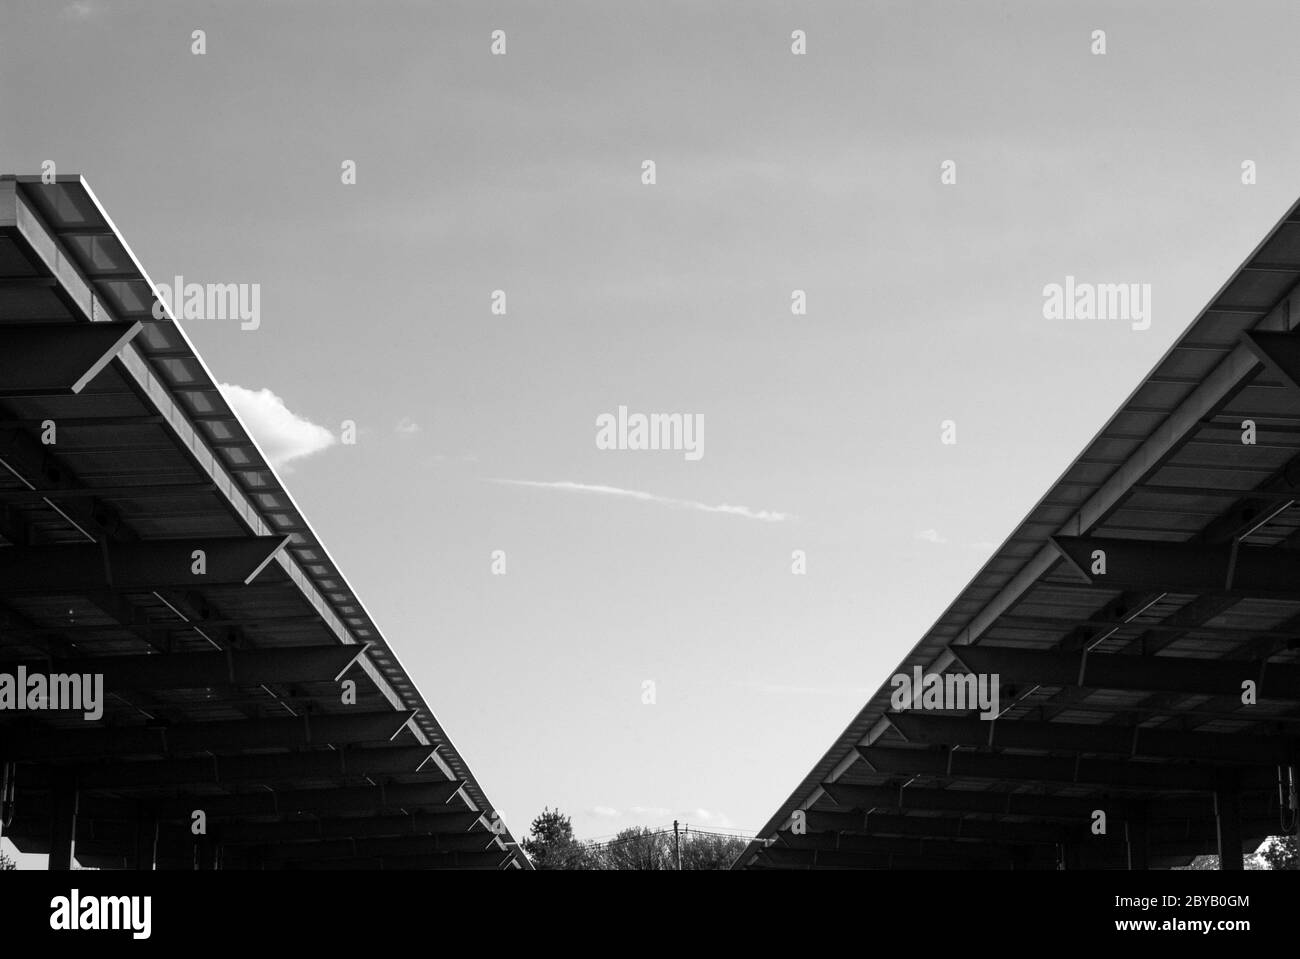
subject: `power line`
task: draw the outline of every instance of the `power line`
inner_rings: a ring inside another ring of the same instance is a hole
[[[615,834],[612,838],[602,839],[582,840],[583,844],[592,849],[601,849],[633,842],[643,841],[670,834],[674,831],[671,825],[654,829],[645,828],[645,830],[628,835]],[[715,828],[701,828],[682,822],[681,827],[682,834],[688,837],[692,834],[725,839],[731,839],[747,841],[755,837],[734,832],[722,832]]]

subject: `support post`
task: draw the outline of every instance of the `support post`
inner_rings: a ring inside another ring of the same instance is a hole
[[[1144,806],[1133,810],[1125,819],[1125,833],[1127,857],[1127,869],[1132,870],[1149,870],[1149,835],[1147,811]]]
[[[1287,805],[1290,813],[1294,833],[1297,839],[1300,839],[1300,768],[1293,762],[1288,767],[1288,776],[1290,786]]]
[[[156,820],[146,814],[142,813],[135,821],[135,841],[134,868],[141,871],[154,871],[155,865],[158,831],[158,824]]]
[[[1220,775],[1215,791],[1215,809],[1220,870],[1244,870],[1242,850],[1243,846],[1240,818],[1240,808],[1238,787],[1234,777],[1227,775]]]
[[[16,763],[0,759],[0,836],[1,838],[13,820],[15,808],[16,778]]]
[[[194,838],[194,869],[202,871],[220,870],[221,856],[221,848],[219,842],[213,837],[209,835],[203,835]]]
[[[74,770],[56,769],[51,777],[51,827],[48,869],[52,871],[66,871],[71,870],[75,852],[76,826],[78,806],[78,787]]]

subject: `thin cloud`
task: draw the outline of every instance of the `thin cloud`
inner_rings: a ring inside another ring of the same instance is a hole
[[[76,0],[62,8],[61,17],[66,20],[78,21],[90,19],[102,12],[98,6],[86,0]]]
[[[639,820],[665,825],[670,818],[677,818],[685,825],[690,826],[729,829],[737,828],[729,816],[723,813],[703,808],[673,810],[669,807],[634,805],[624,811],[606,806],[595,806],[585,810],[590,814],[603,819]]]
[[[926,529],[915,534],[915,539],[935,544],[949,544],[950,540],[935,529]],[[973,551],[987,554],[995,552],[1000,544],[989,541],[976,541],[962,544],[962,547]]]
[[[859,697],[870,694],[872,690],[866,687],[848,686],[839,687],[827,686],[806,686],[758,681],[746,681],[734,684],[760,693],[778,695],[847,696]]]
[[[727,829],[735,828],[734,823],[726,814],[701,808],[697,808],[689,813],[698,819],[700,825],[704,825]]]
[[[755,510],[745,506],[726,504],[712,505],[701,502],[663,496],[646,492],[603,485],[575,483],[568,481],[549,482],[493,478],[488,481],[498,484],[612,496],[711,513],[720,513],[767,522],[781,522],[792,518],[792,514],[766,510]]]
[[[330,430],[311,422],[289,410],[283,400],[269,389],[251,390],[232,384],[220,383],[219,387],[224,397],[253,435],[272,465],[278,467],[319,452],[333,445],[337,440]]]
[[[632,813],[643,816],[662,817],[669,815],[672,811],[665,807],[650,807],[635,805],[628,810]]]

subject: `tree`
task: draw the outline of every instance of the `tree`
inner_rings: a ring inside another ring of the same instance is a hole
[[[613,870],[637,870],[654,871],[675,869],[671,832],[643,827],[630,827],[619,832],[614,839],[602,845],[600,849],[600,867]]]
[[[694,832],[688,831],[682,835],[681,844],[682,870],[727,870],[737,860],[747,845],[747,840],[741,837],[704,832]]]
[[[12,859],[2,852],[0,852],[0,871],[13,871],[17,869],[16,862]]]
[[[1267,865],[1267,869],[1278,870],[1300,870],[1300,849],[1294,836],[1275,836],[1263,845],[1257,854]]]
[[[559,811],[546,809],[532,821],[529,837],[524,839],[521,845],[537,869],[574,869],[591,868],[589,849],[574,837],[571,819]]]
[[[644,827],[632,827],[622,831],[612,840],[599,846],[600,868],[616,870],[676,870],[677,864],[672,829],[652,829]],[[745,847],[747,841],[740,837],[695,831],[686,826],[677,837],[680,846],[681,870],[727,870]]]
[[[559,811],[548,808],[532,822],[529,836],[520,844],[538,869],[655,871],[676,870],[677,864],[673,830],[669,828],[629,827],[619,832],[613,839],[598,843],[583,842],[574,837],[571,819]],[[709,832],[699,832],[684,826],[679,836],[682,870],[722,870],[730,868],[748,843],[744,838]]]
[[[1199,871],[1215,871],[1220,869],[1220,860],[1217,855],[1210,854],[1195,857],[1192,862],[1185,866],[1173,868],[1178,870]],[[1257,853],[1243,856],[1243,869],[1249,871],[1265,870],[1270,868],[1261,848]]]

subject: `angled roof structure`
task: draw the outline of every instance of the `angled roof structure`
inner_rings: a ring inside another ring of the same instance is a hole
[[[981,720],[976,710],[929,710],[891,696],[900,686],[885,682],[744,851],[737,868],[1144,868],[1183,865],[1200,853],[1222,853],[1223,868],[1241,868],[1241,856],[1269,835],[1294,833],[1297,748],[1300,728],[1300,390],[1300,210],[1293,206],[899,665],[895,675],[970,676],[999,684],[998,717]]]
[[[0,176],[0,675],[102,675],[105,707],[97,721],[68,710],[0,708],[0,830],[24,851],[50,853],[52,869],[78,862],[101,867],[530,868],[481,787],[368,612],[217,385],[165,303],[156,319],[154,285],[82,177]],[[196,810],[207,818],[207,834],[193,836]],[[346,680],[356,684],[355,704],[340,693]]]

